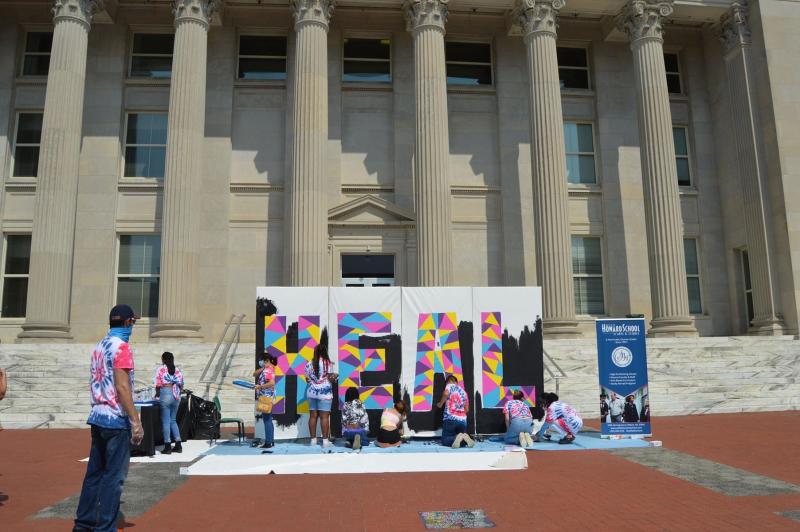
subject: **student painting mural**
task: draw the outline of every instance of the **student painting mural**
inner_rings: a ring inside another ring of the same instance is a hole
[[[513,389],[522,389],[530,405],[535,406],[536,392],[542,390],[543,374],[541,316],[541,292],[539,288],[400,288],[396,287],[354,288],[299,288],[274,287],[257,289],[257,321],[264,334],[257,334],[256,355],[265,350],[277,356],[275,417],[279,430],[278,437],[305,437],[307,429],[302,416],[308,412],[303,371],[319,342],[326,343],[339,375],[334,412],[340,407],[348,388],[355,387],[368,410],[372,427],[378,427],[381,409],[403,398],[410,407],[408,426],[419,433],[432,434],[441,427],[442,411],[436,407],[447,374],[454,374],[471,399],[468,429],[484,433],[502,432],[504,428],[502,410]],[[332,415],[332,429],[337,433],[339,416]],[[336,320],[328,329],[328,318]]]

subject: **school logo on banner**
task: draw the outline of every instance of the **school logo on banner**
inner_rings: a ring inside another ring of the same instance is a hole
[[[604,319],[596,321],[600,391],[599,402],[601,425],[601,435],[606,436],[650,436],[651,434],[645,331],[645,321],[641,319]]]

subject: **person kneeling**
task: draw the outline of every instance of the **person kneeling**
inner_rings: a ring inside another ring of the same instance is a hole
[[[387,408],[382,412],[380,429],[378,433],[377,446],[382,448],[397,447],[401,446],[401,438],[403,430],[403,423],[406,411],[406,404],[402,401],[396,401],[393,408]]]
[[[532,446],[533,443],[531,434],[533,425],[533,419],[530,408],[524,401],[524,393],[520,390],[514,390],[512,396],[512,400],[509,400],[504,407],[504,414],[507,431],[504,438],[505,444],[513,444],[518,443],[523,448]]]
[[[350,387],[346,392],[345,397],[345,401],[342,413],[342,419],[343,435],[349,444],[355,451],[364,446],[370,445],[367,437],[369,429],[369,417],[363,404],[360,400],[358,390],[354,387]]]
[[[438,409],[444,407],[441,443],[445,446],[450,446],[457,449],[464,443],[469,447],[474,447],[474,442],[467,432],[466,420],[469,409],[469,401],[468,396],[464,389],[458,385],[458,378],[454,375],[449,375],[445,380],[446,385],[440,400],[437,404]]]
[[[569,444],[573,442],[576,436],[583,426],[582,420],[573,407],[560,401],[557,394],[552,393],[543,393],[539,399],[546,410],[545,422],[539,434],[545,439],[550,440],[552,436],[558,436],[558,444]]]

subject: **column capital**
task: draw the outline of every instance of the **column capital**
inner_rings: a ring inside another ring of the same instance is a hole
[[[752,43],[749,21],[749,7],[746,0],[738,0],[733,2],[730,8],[721,18],[717,28],[719,32],[719,36],[726,53],[728,53],[740,47],[748,45]]]
[[[559,10],[565,6],[567,0],[518,0],[511,14],[512,21],[512,25],[520,28],[521,32],[524,37],[537,33],[544,33],[551,34],[554,38],[557,34],[558,24]]]
[[[295,27],[305,23],[311,23],[321,25],[327,30],[335,8],[335,0],[292,0],[290,5],[295,23]]]
[[[672,14],[674,0],[628,0],[616,20],[617,27],[628,35],[632,44],[641,41],[654,39],[663,42],[663,21]]]
[[[95,13],[103,8],[103,0],[55,0],[52,10],[54,22],[56,24],[61,21],[68,20],[74,20],[84,25],[88,30],[91,26],[92,19]]]
[[[223,0],[172,0],[175,23],[176,26],[185,22],[192,22],[200,24],[207,30],[210,24],[211,19],[216,12],[222,7]]]
[[[444,31],[448,16],[448,6],[449,0],[405,0],[403,7],[408,31],[415,31],[424,27],[434,27]]]

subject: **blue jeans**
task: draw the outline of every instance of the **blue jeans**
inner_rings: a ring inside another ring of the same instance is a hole
[[[265,433],[264,442],[270,444],[274,444],[274,426],[272,420],[272,413],[267,414],[262,412],[261,415],[264,425]]]
[[[162,388],[159,393],[160,407],[160,412],[162,427],[162,431],[165,445],[170,444],[170,431],[172,434],[172,441],[177,442],[181,442],[180,431],[176,421],[177,413],[180,401],[175,399],[172,394],[172,390],[167,388]]]
[[[127,476],[130,456],[130,445],[131,433],[129,429],[107,429],[92,424],[91,429],[92,440],[89,460],[75,519],[74,531],[88,530],[101,531],[116,531],[123,485]]]
[[[524,432],[531,433],[532,429],[532,418],[512,418],[504,438],[504,442],[508,444],[519,444],[519,434]]]
[[[452,446],[457,435],[461,433],[466,433],[467,429],[466,422],[449,419],[444,419],[442,429],[441,444],[445,446]]]
[[[343,428],[343,436],[348,442],[352,444],[356,435],[361,435],[361,446],[369,446],[368,432],[363,428],[356,429],[350,428]]]

